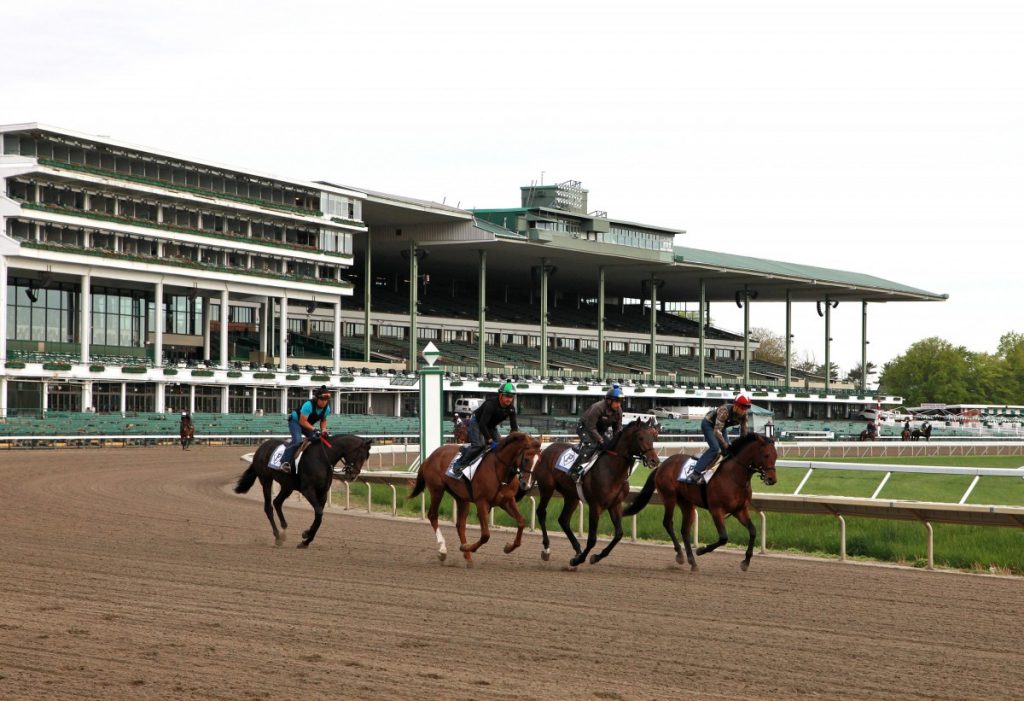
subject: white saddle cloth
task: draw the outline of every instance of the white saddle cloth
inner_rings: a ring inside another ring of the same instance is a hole
[[[474,475],[477,468],[480,464],[483,458],[489,451],[484,451],[474,460],[467,466],[463,468],[463,476],[469,480],[472,481]],[[446,471],[446,476],[455,478],[454,467],[459,458],[462,453],[457,453],[455,457],[450,463]]]
[[[698,458],[690,457],[684,463],[677,479],[681,482],[688,482],[693,469],[697,462]],[[701,479],[697,481],[698,485],[702,481],[706,483],[709,482],[716,472],[721,463],[721,454],[713,460],[711,465],[704,471]]]
[[[280,470],[284,452],[287,448],[287,444],[282,444],[277,447],[272,454],[268,463],[268,465],[271,469]],[[301,461],[302,454],[292,459],[296,465]]]

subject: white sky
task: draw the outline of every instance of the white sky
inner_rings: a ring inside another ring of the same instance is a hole
[[[590,192],[590,206],[616,217],[684,229],[681,245],[863,272],[950,296],[948,302],[871,305],[869,360],[880,366],[919,339],[936,335],[978,351],[994,352],[1000,334],[1024,328],[1018,308],[1022,290],[1018,238],[1024,226],[1024,3],[938,0],[747,2],[467,1],[407,2],[177,2],[44,0],[5,4],[0,19],[0,123],[36,121],[285,176],[321,179],[469,207],[517,207],[520,185],[578,179]],[[833,360],[845,371],[860,361],[860,304],[846,303],[833,310]],[[810,303],[794,307],[795,350],[824,360],[824,325]],[[784,333],[784,307],[754,303],[751,323]],[[734,303],[711,307],[717,324],[739,331],[743,321]]]

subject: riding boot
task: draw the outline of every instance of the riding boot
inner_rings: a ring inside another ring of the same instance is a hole
[[[580,462],[572,466],[569,471],[569,475],[573,481],[578,483],[581,480],[583,472],[583,466]]]

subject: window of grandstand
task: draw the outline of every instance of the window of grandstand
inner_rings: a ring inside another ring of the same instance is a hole
[[[365,327],[364,323],[344,322],[344,334],[347,336],[363,336],[365,331]]]
[[[349,220],[361,221],[361,202],[353,200],[352,198],[329,192],[321,192],[321,209],[327,217],[336,217]]]
[[[440,329],[419,327],[417,329],[417,338],[425,340],[440,340]]]
[[[406,327],[381,324],[378,328],[378,336],[380,337],[404,339],[408,333]]]
[[[325,252],[340,253],[351,255],[353,250],[352,245],[352,235],[345,232],[340,232],[328,230],[321,230],[319,236],[319,249]]]

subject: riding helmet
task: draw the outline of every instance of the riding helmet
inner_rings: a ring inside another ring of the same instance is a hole
[[[735,399],[734,403],[738,406],[748,408],[751,406],[751,402],[749,398],[742,394],[741,394]]]
[[[516,396],[516,391],[515,387],[513,383],[507,380],[499,389],[499,395]]]

